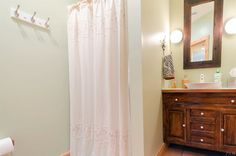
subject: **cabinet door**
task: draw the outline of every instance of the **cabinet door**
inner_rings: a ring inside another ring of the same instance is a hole
[[[221,146],[222,150],[227,151],[236,151],[236,112],[225,112],[222,114],[221,121]]]
[[[173,110],[169,110],[168,113],[168,130],[167,128],[168,133],[167,138],[168,142],[173,143],[185,143],[186,139],[186,110],[181,110],[175,109]]]

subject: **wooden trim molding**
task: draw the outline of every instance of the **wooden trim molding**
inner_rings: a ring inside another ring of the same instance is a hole
[[[208,60],[209,60],[209,40],[210,36],[205,36],[195,41],[191,42],[191,48],[190,47],[191,51],[190,49],[191,53],[191,62],[192,60],[194,63],[193,57],[194,59],[193,55],[194,57],[194,51],[192,49],[194,49],[195,46],[200,46],[198,45],[204,46],[205,50],[205,58],[203,59]]]
[[[224,0],[184,0],[184,53],[183,57],[184,63],[184,69],[192,69],[205,68],[220,67],[221,65],[221,61],[222,41],[223,21],[223,4]],[[192,7],[200,4],[207,3],[209,2],[214,2],[214,15],[213,42],[213,53],[212,60],[208,60],[199,62],[191,62],[191,23],[191,14],[192,16],[191,9]]]
[[[236,91],[236,89],[231,89],[225,88],[227,89],[162,89],[162,93],[186,93],[190,92],[189,93],[193,92],[198,93],[235,93]]]
[[[70,152],[67,152],[60,155],[61,156],[70,156]]]
[[[168,147],[167,146],[165,143],[163,143],[160,148],[160,149],[157,154],[156,156],[163,156]]]

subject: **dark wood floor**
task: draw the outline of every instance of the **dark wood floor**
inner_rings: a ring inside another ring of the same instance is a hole
[[[163,156],[236,156],[234,155],[227,154],[215,152],[204,150],[192,148],[189,148],[181,146],[174,145],[170,145],[168,149]]]

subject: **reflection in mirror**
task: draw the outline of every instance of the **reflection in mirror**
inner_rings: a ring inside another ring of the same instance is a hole
[[[221,67],[221,55],[222,45],[223,11],[223,4],[224,0],[184,0],[184,59],[184,69],[193,69],[204,68]]]
[[[192,7],[191,12],[191,48],[190,46],[191,52],[191,62],[198,62],[212,60],[213,56],[213,38],[214,18],[214,1],[206,3],[205,3],[198,5]]]

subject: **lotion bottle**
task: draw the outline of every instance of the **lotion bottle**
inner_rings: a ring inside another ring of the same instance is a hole
[[[184,75],[184,79],[182,81],[182,88],[183,88],[187,89],[188,87],[189,79],[188,81],[187,75]]]

